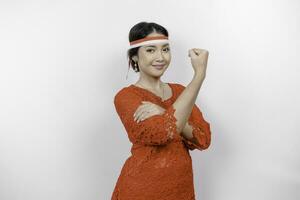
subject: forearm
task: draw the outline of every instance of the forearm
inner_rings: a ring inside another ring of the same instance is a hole
[[[188,140],[193,141],[191,142],[197,143],[196,139],[194,137],[192,132],[193,130],[192,126],[187,123],[186,123],[183,129],[182,130],[181,135]]]
[[[173,104],[173,106],[175,109],[174,115],[177,120],[176,123],[178,132],[180,133],[185,127],[194,105],[200,89],[204,79],[203,75],[199,74],[195,74],[192,81],[191,81],[181,93]]]

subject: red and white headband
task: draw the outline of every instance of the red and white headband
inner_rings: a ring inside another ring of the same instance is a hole
[[[129,49],[134,48],[145,45],[151,44],[164,43],[168,43],[168,41],[169,41],[167,36],[150,36],[140,39],[130,42],[130,45]]]

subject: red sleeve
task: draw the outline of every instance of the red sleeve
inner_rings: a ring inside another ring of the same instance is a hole
[[[190,116],[188,122],[188,124],[192,126],[193,130],[192,133],[194,138],[196,139],[197,143],[193,143],[193,142],[183,137],[183,140],[186,146],[191,150],[197,149],[202,150],[206,149],[210,146],[211,140],[211,136],[210,125],[203,117],[202,113],[196,104],[195,104],[193,108]]]
[[[133,92],[128,90],[124,90],[119,91],[114,98],[114,105],[119,117],[127,132],[129,140],[133,143],[148,145],[164,145],[170,142],[173,138],[174,134],[178,134],[176,124],[177,119],[174,116],[175,110],[173,106],[168,107],[163,114],[158,115],[154,115],[142,121],[138,122],[134,121],[134,114],[136,110],[142,103],[142,98]]]
[[[197,149],[202,150],[206,149],[210,146],[211,140],[211,136],[210,125],[204,118],[201,111],[198,106],[194,103],[191,114],[188,120],[188,124],[192,126],[193,130],[192,133],[194,138],[196,139],[197,143],[192,142],[192,141],[187,139],[182,136],[183,141],[186,147],[191,150]],[[179,91],[179,95],[185,88],[186,87],[180,84],[176,84],[177,87]]]

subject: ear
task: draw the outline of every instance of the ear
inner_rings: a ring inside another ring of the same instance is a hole
[[[132,61],[133,60],[136,62],[138,62],[138,58],[137,55],[135,55],[132,57]]]

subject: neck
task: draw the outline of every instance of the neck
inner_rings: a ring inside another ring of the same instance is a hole
[[[137,82],[138,85],[141,85],[148,88],[152,88],[156,90],[160,90],[163,86],[164,83],[160,80],[160,78],[145,76],[144,77],[141,73],[139,80]]]

